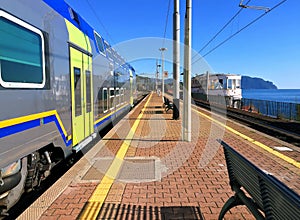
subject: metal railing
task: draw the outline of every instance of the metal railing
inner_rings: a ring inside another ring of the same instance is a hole
[[[291,120],[300,121],[300,104],[295,103],[281,102],[263,100],[259,100],[242,98],[241,109],[254,112],[271,117],[285,119]]]

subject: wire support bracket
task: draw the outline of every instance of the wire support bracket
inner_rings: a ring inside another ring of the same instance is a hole
[[[270,8],[262,6],[255,6],[245,5],[243,4],[244,0],[241,0],[239,4],[239,7],[243,8],[247,8],[257,10],[264,10],[266,12],[270,11]]]

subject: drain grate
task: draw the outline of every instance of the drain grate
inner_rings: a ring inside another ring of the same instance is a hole
[[[175,207],[170,206],[172,207],[161,207],[161,216],[163,220],[197,220],[203,219],[200,209],[200,207],[186,206],[181,206],[183,207],[177,206],[173,206]]]
[[[162,114],[165,112],[161,110],[157,110],[155,111],[144,111],[144,114]]]
[[[158,161],[152,158],[140,158],[135,157],[131,158],[125,158],[119,173],[118,178],[119,180],[124,181],[134,182],[158,180],[160,178],[159,171],[159,166]]]
[[[116,180],[127,182],[144,182],[160,180],[161,176],[161,167],[160,160],[157,158],[133,157],[129,157],[123,159],[122,165],[117,175]],[[86,173],[81,180],[91,181],[92,180],[101,180],[107,171],[110,167],[114,159],[115,158],[97,158],[93,164]]]

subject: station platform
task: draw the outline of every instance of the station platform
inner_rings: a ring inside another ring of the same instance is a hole
[[[272,174],[296,192],[300,194],[300,153],[297,147],[266,135],[240,124],[197,107],[193,107],[192,114],[192,125],[191,142],[182,141],[182,120],[172,120],[172,109],[166,112],[163,106],[162,97],[152,92],[90,150],[59,180],[26,210],[17,219],[40,219],[44,220],[61,219],[202,219],[217,219],[221,209],[225,202],[234,194],[231,190],[223,150],[217,139],[223,140],[260,168]],[[232,209],[225,215],[225,219],[255,219],[245,206],[240,206]]]

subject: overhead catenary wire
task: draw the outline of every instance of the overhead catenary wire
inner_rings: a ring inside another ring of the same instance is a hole
[[[168,3],[168,5],[166,17],[165,24],[163,37],[163,41],[162,48],[164,48],[166,36],[168,23],[169,18],[170,8],[171,0],[169,0]]]
[[[271,10],[266,11],[261,15],[256,18],[250,22],[242,28],[238,30],[238,31],[231,35],[227,38],[212,49],[208,52],[202,56],[200,57],[191,64],[193,64],[204,58],[204,57],[208,55],[224,44],[238,34],[256,22],[269,13],[273,10],[280,6],[281,5],[288,0],[283,0],[271,8],[269,9]]]
[[[233,21],[241,12],[244,8],[242,8],[226,23],[209,41],[198,51],[198,55],[199,54],[214,40],[215,40],[218,35]],[[248,0],[246,4],[245,5],[249,4],[251,1],[252,0]],[[195,54],[192,59],[194,59],[197,55]]]
[[[107,36],[110,40],[111,44],[117,45],[116,44],[113,39],[111,35],[109,33],[107,29],[101,21],[101,20],[97,14],[94,8],[94,6],[93,8],[89,0],[85,1],[87,2],[91,10],[99,23],[102,27],[104,31],[105,31]]]

